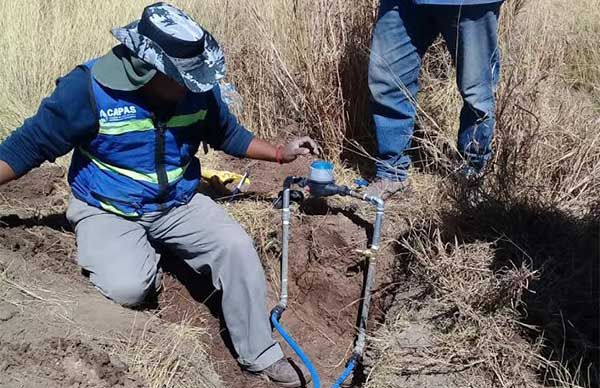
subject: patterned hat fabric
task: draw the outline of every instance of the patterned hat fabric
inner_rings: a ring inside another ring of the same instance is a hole
[[[187,14],[183,11],[162,1],[146,7],[143,12],[141,19],[133,22],[122,28],[116,28],[112,30],[113,36],[129,49],[134,55],[153,66],[159,71],[173,79],[193,92],[204,92],[212,89],[225,75],[226,70],[223,52],[216,40]]]

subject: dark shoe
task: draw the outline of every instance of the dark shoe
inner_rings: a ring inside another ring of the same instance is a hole
[[[305,387],[307,383],[311,381],[310,374],[303,365],[298,365],[292,360],[287,358],[283,358],[265,369],[257,373],[259,374],[268,380],[282,387],[287,387],[291,388],[300,387]]]
[[[368,195],[375,196],[385,200],[397,194],[402,193],[406,193],[410,192],[410,184],[408,180],[402,181],[397,181],[386,179],[379,178],[368,186],[365,192]]]
[[[477,184],[481,183],[484,173],[480,170],[476,169],[472,167],[466,166],[459,170],[459,174],[461,174],[463,179],[468,183],[473,184]]]
[[[454,171],[453,177],[457,187],[458,197],[470,206],[474,207],[483,202],[483,195],[482,186],[484,178],[484,172],[468,165],[462,164]]]

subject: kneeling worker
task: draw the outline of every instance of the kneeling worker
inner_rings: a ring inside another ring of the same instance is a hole
[[[195,156],[202,142],[233,156],[287,163],[316,150],[316,144],[308,137],[298,138],[284,146],[275,146],[256,138],[239,124],[221,98],[218,82],[224,75],[225,68],[222,50],[212,36],[181,10],[164,3],[156,3],[144,9],[141,19],[111,32],[120,43],[107,54],[77,67],[58,81],[55,91],[41,103],[38,111],[0,145],[0,185],[15,179],[41,164],[74,150],[68,177],[72,193],[66,215],[76,231],[79,265],[90,273],[90,280],[100,292],[117,303],[128,306],[140,305],[154,289],[158,266],[154,246],[164,247],[197,271],[210,267],[213,286],[223,291],[222,306],[224,318],[241,365],[246,371],[261,374],[284,387],[297,387],[307,382],[308,375],[292,365],[272,337],[266,302],[266,285],[263,270],[251,238],[223,209],[206,196],[197,193],[200,175],[200,162]]]

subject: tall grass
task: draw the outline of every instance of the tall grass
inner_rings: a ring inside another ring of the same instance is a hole
[[[484,339],[496,338],[499,343],[516,331],[517,319],[540,331],[531,333],[531,347],[518,354],[523,365],[542,368],[540,382],[565,386],[590,385],[598,380],[598,338],[594,334],[598,308],[596,248],[600,191],[600,8],[595,0],[509,0],[503,5],[501,22],[502,78],[498,93],[496,151],[488,172],[484,192],[487,202],[478,208],[463,207],[460,201],[425,212],[433,226],[402,240],[417,277],[431,285],[446,302],[454,303],[468,312],[466,331],[493,322],[496,332],[477,331],[479,342],[462,342],[464,346],[475,343],[499,353],[481,358],[495,366],[496,382],[511,381],[510,352]],[[372,131],[368,113],[366,76],[371,30],[376,14],[378,0],[256,0],[245,2],[225,0],[177,0],[172,2],[191,12],[225,47],[230,79],[243,96],[242,122],[263,137],[284,137],[302,132],[311,134],[321,142],[328,157],[347,164],[356,162],[357,143],[373,152]],[[0,0],[0,132],[7,134],[34,112],[41,98],[51,92],[55,79],[86,59],[103,54],[115,43],[108,30],[137,18],[148,0],[90,2],[67,0],[57,2]],[[455,73],[443,42],[438,40],[425,59],[419,103],[418,135],[422,169],[438,175],[442,181],[454,151],[460,103],[454,80]],[[467,288],[473,279],[490,293],[509,285],[510,298],[497,298],[498,313],[485,316],[484,306],[458,296],[458,284]],[[484,243],[479,251],[481,273],[462,272],[453,260],[468,260],[477,241]],[[525,353],[539,351],[547,361],[543,368]],[[538,298],[526,297],[525,286],[537,292]],[[358,158],[361,169],[366,160]]]
[[[584,32],[580,29],[587,25],[574,16],[563,17],[567,15],[580,14],[586,19],[600,17],[600,11],[589,1],[575,2],[567,14],[563,3],[556,1],[508,3],[514,6],[505,21],[505,50],[507,54],[503,85],[499,95],[499,120],[496,147],[496,185],[504,199],[528,198],[565,209],[585,212],[598,197],[600,190],[600,135],[597,130],[599,104],[590,94],[571,87],[575,84],[587,85],[588,90],[597,89],[600,84],[595,77],[593,55],[598,55],[600,48],[589,43],[594,39],[598,39],[600,34],[593,35],[591,30]]]
[[[199,2],[181,0],[172,2],[187,10],[218,38],[226,50],[230,81],[234,82],[244,97],[243,121],[249,128],[266,137],[283,136],[288,123],[302,123],[302,131],[311,133],[325,144],[330,156],[338,156],[345,137],[353,137],[366,127],[365,116],[366,99],[364,66],[370,37],[369,32],[375,9],[375,0],[341,1],[257,0],[249,3],[221,0],[210,0]],[[52,90],[55,79],[88,58],[101,55],[116,43],[109,33],[111,27],[123,25],[140,16],[143,6],[152,2],[140,0],[124,3],[116,1],[93,3],[69,0],[51,4],[40,0],[15,2],[1,0],[0,7],[5,14],[0,24],[0,48],[3,54],[0,60],[0,128],[5,133],[15,128],[23,118],[34,113],[40,99]]]

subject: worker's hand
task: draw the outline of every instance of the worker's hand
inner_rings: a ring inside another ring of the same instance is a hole
[[[297,157],[310,154],[317,155],[319,154],[318,146],[316,142],[308,136],[303,137],[295,138],[281,149],[281,161],[284,163],[288,163],[294,161]]]

